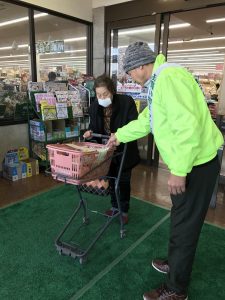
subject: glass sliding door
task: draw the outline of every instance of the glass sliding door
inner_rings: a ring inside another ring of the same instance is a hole
[[[127,49],[128,45],[137,41],[143,41],[148,43],[150,47],[154,52],[155,48],[155,37],[156,25],[146,25],[144,26],[139,26],[130,28],[118,29],[113,29],[111,32],[111,44],[110,73],[116,85],[117,93],[129,95],[135,100],[138,112],[140,113],[147,105],[147,89],[142,87],[138,84],[132,81],[131,77],[124,72],[123,67],[123,61],[126,49]],[[141,157],[143,160],[147,160],[148,150],[148,135],[138,141],[138,144]]]

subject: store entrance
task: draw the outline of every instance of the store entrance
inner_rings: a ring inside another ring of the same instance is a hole
[[[138,84],[132,81],[131,77],[124,72],[123,67],[123,60],[126,49],[132,43],[139,41],[147,42],[151,49],[157,53],[159,53],[162,48],[162,44],[161,37],[163,29],[161,19],[161,15],[154,16],[143,22],[143,20],[133,20],[133,22],[127,21],[118,22],[115,24],[110,24],[111,26],[110,30],[108,30],[108,34],[110,34],[110,67],[108,71],[116,86],[117,93],[129,95],[134,99],[139,113],[147,106],[147,88],[143,88]],[[141,159],[150,165],[154,163],[154,161],[158,161],[158,154],[155,150],[153,137],[150,133],[150,135],[138,140],[138,145],[140,153]]]

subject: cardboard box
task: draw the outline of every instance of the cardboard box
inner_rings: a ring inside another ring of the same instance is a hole
[[[28,148],[24,147],[19,147],[18,149],[18,153],[19,161],[24,160],[29,158],[29,153]]]
[[[39,173],[39,167],[38,160],[32,158],[28,158],[30,159],[23,160],[23,162],[26,166],[26,176],[29,177],[36,175],[40,174]]]
[[[5,155],[4,160],[4,164],[9,166],[14,165],[19,163],[18,149],[12,149],[14,150],[9,150]]]
[[[4,162],[2,166],[3,172],[3,177],[10,180],[15,181],[20,180],[18,179],[26,178],[27,172],[27,167],[25,163],[21,162],[11,165],[6,165]]]

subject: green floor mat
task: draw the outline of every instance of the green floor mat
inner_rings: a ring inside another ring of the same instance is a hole
[[[78,261],[66,256],[60,256],[56,250],[54,244],[54,240],[73,211],[78,202],[78,196],[73,186],[68,185],[60,187],[4,209],[0,210],[0,234],[1,238],[0,257],[0,263],[1,267],[0,278],[1,285],[0,294],[0,299],[8,300],[45,299],[43,300],[54,299],[70,299],[95,278],[130,247],[152,227],[164,217],[168,215],[168,211],[138,200],[132,198],[129,216],[129,224],[126,226],[127,232],[126,238],[120,240],[119,229],[119,224],[116,219],[91,251],[87,263],[81,266]],[[110,206],[109,199],[103,197],[99,197],[87,194],[88,201],[90,209],[95,210],[97,209],[103,212]],[[102,222],[102,218],[96,217],[90,225],[90,229],[95,229],[96,222]],[[121,299],[120,294],[114,293],[112,298],[108,298],[103,295],[101,299]],[[135,293],[136,287],[127,282],[126,286],[131,288]],[[84,240],[88,240],[91,230],[83,236]],[[117,279],[120,284],[121,272],[119,267],[118,272]],[[115,291],[120,290],[120,285],[114,287]],[[138,260],[143,265],[143,257]],[[100,299],[97,294],[96,298],[88,298],[91,299]],[[147,255],[151,256],[150,251]],[[119,263],[116,268],[121,265]]]
[[[91,288],[87,287],[83,293],[75,295],[72,299],[90,300],[121,299],[141,299],[144,292],[160,286],[165,280],[165,275],[154,270],[151,266],[151,259],[157,257],[165,257],[167,252],[168,230],[169,224],[167,220],[151,235],[147,238],[124,259],[118,264]],[[193,269],[191,282],[188,295],[190,300],[204,300],[225,299],[225,290],[224,286],[225,276],[225,234],[224,230],[205,224],[202,231]]]

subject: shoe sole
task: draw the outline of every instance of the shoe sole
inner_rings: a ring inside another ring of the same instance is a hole
[[[152,264],[151,264],[154,269],[159,272],[165,274],[169,273],[164,271],[163,271],[157,268],[153,263],[153,262],[152,260]],[[146,298],[145,300],[147,300]],[[186,298],[185,300],[187,300]]]

